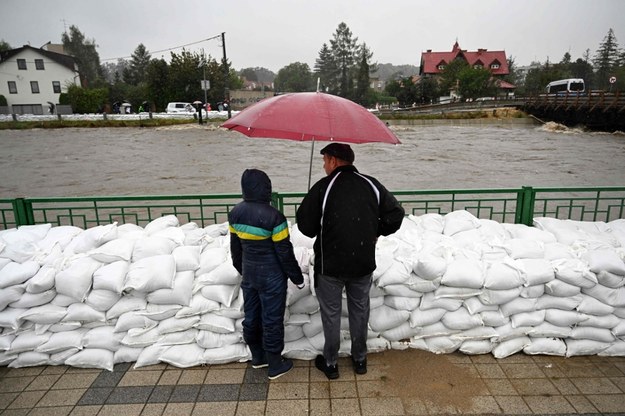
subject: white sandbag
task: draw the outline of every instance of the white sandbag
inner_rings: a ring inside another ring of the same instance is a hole
[[[514,259],[539,259],[544,258],[544,242],[534,240],[517,238],[513,238],[505,241],[504,246],[510,257]]]
[[[388,285],[403,284],[409,279],[412,269],[408,267],[405,263],[398,261],[394,261],[385,273],[381,275],[377,281],[377,285],[380,287],[384,287]]]
[[[83,344],[85,348],[104,349],[114,352],[118,350],[121,346],[120,341],[124,338],[124,334],[114,333],[114,326],[99,326],[101,327],[94,328],[88,331],[83,337]]]
[[[606,287],[602,285],[598,284],[594,286],[589,288],[583,288],[582,292],[595,298],[608,305],[615,307],[625,307],[625,287],[620,287],[616,289]]]
[[[0,290],[0,311],[4,310],[6,307],[20,299],[24,293],[25,289],[24,290],[24,285],[13,285]]]
[[[550,309],[573,310],[577,308],[583,299],[581,295],[577,295],[568,297],[563,297],[553,296],[546,294],[536,300],[536,309]]]
[[[46,304],[56,297],[56,291],[52,289],[45,292],[35,294],[29,293],[25,293],[17,300],[8,305],[14,308],[30,308]]]
[[[601,271],[597,273],[597,277],[599,284],[612,288],[617,288],[625,286],[625,276],[618,275],[605,271]]]
[[[194,223],[187,223],[180,227],[185,236],[183,244],[185,246],[199,246],[201,251],[206,245],[213,241],[213,238],[207,235],[206,230],[202,228],[193,228],[187,227],[191,224],[198,226]]]
[[[522,351],[526,347],[531,344],[530,338],[526,336],[522,336],[503,341],[493,347],[492,352],[493,356],[498,359],[505,358],[516,353]]]
[[[397,310],[385,305],[371,310],[370,313],[369,325],[372,330],[378,332],[382,332],[398,326],[404,322],[408,321],[410,316],[410,312],[403,310]]]
[[[197,294],[192,295],[189,306],[183,307],[177,312],[175,316],[179,318],[196,315],[200,315],[208,312],[220,310],[220,303],[206,298],[200,293],[195,293]]]
[[[155,344],[143,348],[133,367],[135,369],[160,363],[160,358],[161,354],[168,350],[172,346],[166,345],[161,345]]]
[[[476,260],[462,259],[458,259],[451,262],[448,266],[441,280],[441,284],[452,287],[473,288],[482,288],[484,285],[484,272],[482,264]]]
[[[415,264],[413,269],[416,275],[424,279],[429,280],[433,280],[443,276],[447,268],[447,262],[444,258],[437,256],[429,254],[424,254],[426,255],[419,256],[418,260]]]
[[[414,274],[411,274],[409,279],[407,282],[407,287],[412,292],[407,292],[410,296],[405,297],[420,297],[423,293],[432,292],[439,288],[442,277],[431,280],[424,279]],[[400,294],[406,290],[396,290],[397,287],[402,285],[389,285],[384,288],[385,293],[391,294],[394,292],[396,296],[402,296]]]
[[[520,296],[524,298],[539,298],[545,294],[545,289],[544,284],[538,284],[531,286],[523,287],[521,291]]]
[[[202,252],[200,256],[200,267],[196,271],[196,276],[200,276],[201,274],[208,273],[213,270],[226,261],[228,254],[227,250],[222,247],[206,247]]]
[[[609,329],[604,328],[588,327],[582,326],[578,326],[573,328],[570,335],[570,338],[575,339],[582,339],[591,340],[608,343],[615,341],[615,337]]]
[[[503,290],[497,290],[483,289],[478,296],[481,302],[487,305],[501,305],[511,301],[519,297],[522,289],[520,287],[511,289]]]
[[[116,239],[109,241],[98,247],[88,251],[87,254],[96,260],[102,263],[112,263],[118,261],[130,261],[132,257],[135,241],[132,240],[116,238]]]
[[[55,277],[55,286],[57,293],[70,297],[79,302],[83,302],[92,286],[93,280],[93,273],[103,265],[96,260],[89,257],[83,257],[74,261],[65,269],[58,272]]]
[[[555,273],[552,264],[548,260],[539,258],[531,258],[533,259],[524,258],[517,261],[522,271],[525,282],[524,285],[529,286],[545,284],[555,279]]]
[[[179,222],[178,218],[174,215],[164,215],[153,220],[148,223],[144,228],[145,232],[149,235],[151,235],[167,228],[172,227],[179,227]]]
[[[127,331],[127,333],[118,333],[124,336],[120,342],[123,345],[137,348],[138,347],[143,347],[147,348],[157,343],[163,336],[158,333],[157,326],[149,329],[136,328],[132,328]]]
[[[174,249],[172,253],[176,264],[176,268],[177,272],[186,271],[193,271],[197,270],[200,266],[200,262],[201,246],[179,246]]]
[[[447,327],[441,322],[436,322],[436,323],[429,325],[421,327],[415,327],[420,331],[413,336],[414,339],[436,337],[449,337],[462,331],[461,330],[451,329]],[[461,342],[459,339],[458,341],[460,344]]]
[[[132,256],[132,262],[136,262],[150,257],[168,255],[172,253],[177,244],[168,238],[155,236],[151,236],[135,240]]]
[[[482,326],[483,322],[480,317],[479,314],[475,315],[470,314],[466,308],[462,307],[454,311],[449,311],[443,316],[441,320],[446,327],[451,329],[464,330],[470,329],[475,327]]]
[[[477,228],[480,226],[479,220],[469,212],[465,210],[457,210],[444,215],[444,223],[443,234],[447,236],[452,236],[457,233]]]
[[[478,296],[482,291],[482,289],[476,288],[449,287],[441,285],[434,291],[434,295],[436,299],[442,299],[446,298],[457,299],[466,299]]]
[[[135,262],[131,263],[126,277],[126,281],[124,285],[124,291],[135,290],[141,292],[148,293],[158,289],[168,288],[172,288],[176,270],[176,266],[173,256],[169,254],[157,255],[144,258]]]
[[[567,348],[563,340],[555,338],[536,338],[530,337],[531,344],[523,348],[523,353],[530,355],[542,355],[565,356]]]
[[[96,289],[90,291],[87,297],[83,302],[88,305],[94,309],[100,312],[105,312],[109,310],[118,302],[121,297],[118,293],[107,290],[94,290]]]
[[[607,349],[612,345],[609,343],[594,340],[582,339],[575,339],[569,338],[564,340],[566,344],[567,348],[566,357],[578,356],[583,355],[595,355],[599,354]]]
[[[195,284],[195,291],[199,290],[205,285],[236,285],[241,283],[241,277],[235,267],[228,261],[224,261],[224,262],[209,272],[208,273],[196,274],[197,278]]]
[[[17,335],[15,339],[12,342],[9,350],[13,353],[17,354],[28,351],[33,351],[39,346],[47,342],[52,334],[48,332],[41,334],[37,334],[33,331],[27,331]]]
[[[550,323],[557,326],[564,327],[570,326],[571,327],[589,318],[588,316],[575,311],[571,311],[556,309],[546,309],[545,320]]]
[[[591,296],[584,294],[580,294],[581,301],[577,307],[578,312],[594,315],[608,315],[613,313],[615,308],[600,301]]]
[[[65,251],[69,254],[74,253],[85,253],[106,243],[117,238],[117,222],[105,225],[101,225],[86,229],[75,237],[67,246]]]
[[[2,330],[0,330],[0,351],[6,351],[10,349],[10,345],[15,338],[17,336],[13,333],[5,333],[4,334]]]
[[[187,271],[180,271],[176,273],[174,280],[173,286],[170,290],[169,288],[155,290],[146,296],[147,301],[154,304],[178,304],[184,306],[189,306],[191,301],[192,294],[195,275],[191,269]]]
[[[400,310],[404,310],[411,311],[419,307],[420,302],[420,298],[414,298],[395,296],[386,296],[382,298],[384,304],[395,309]],[[371,301],[373,302],[373,298]]]
[[[290,326],[300,326],[310,322],[310,315],[306,314],[293,314],[289,313],[288,308],[285,314],[286,315],[285,325]]]
[[[520,262],[508,258],[501,261],[493,262],[486,265],[486,270],[485,274],[484,287],[488,289],[499,290],[504,290],[516,288],[526,283],[526,281],[523,277],[522,273],[524,270]]]
[[[239,361],[240,362],[251,360],[251,355],[246,345],[242,343],[228,345],[220,348],[206,349],[202,357],[203,361],[207,364],[212,365],[221,364]]]
[[[7,365],[10,368],[16,368],[47,365],[49,359],[49,355],[44,353],[29,351],[20,353],[16,359]]]
[[[297,288],[298,287],[289,280],[288,279],[287,286],[287,298],[286,303],[287,307],[288,307],[304,297],[308,296],[312,294],[311,289],[309,277],[308,275],[304,275],[304,281],[305,287],[301,289]]]
[[[212,331],[212,332],[224,334],[231,333],[235,332],[235,324],[234,319],[222,316],[216,313],[206,313],[201,316],[200,321],[195,324],[196,328],[200,330]]]
[[[295,246],[300,246],[304,247],[308,249],[313,249],[313,246],[315,239],[307,236],[302,233],[299,229],[297,224],[294,224],[290,230],[290,239],[294,247]]]
[[[409,322],[407,321],[397,326],[387,330],[380,333],[380,336],[387,340],[392,342],[395,341],[406,340],[419,333],[421,329],[410,326]]]
[[[39,324],[52,324],[60,322],[64,318],[67,313],[67,307],[63,307],[50,304],[39,306],[25,310],[19,317],[20,320],[28,321]]]
[[[46,224],[26,225],[20,226],[16,229],[7,230],[0,235],[3,240],[9,245],[24,241],[33,242],[37,242],[45,238],[51,228],[51,223]]]
[[[175,316],[170,318],[162,320],[158,324],[157,331],[162,335],[177,332],[185,331],[192,328],[201,321],[199,316],[194,316],[183,318],[176,318]]]
[[[212,331],[204,330],[199,330],[196,339],[199,346],[206,349],[219,348],[239,343],[242,341],[242,335],[239,333],[216,333]],[[290,342],[285,339],[285,343]]]
[[[124,285],[129,266],[129,262],[127,261],[120,260],[104,265],[95,271],[93,275],[93,289],[109,290],[116,293],[121,294],[124,288]]]
[[[13,354],[9,352],[1,352],[0,350],[0,366],[8,366],[9,364],[17,359],[19,355],[17,354]]]
[[[114,364],[127,363],[136,362],[139,358],[144,349],[143,347],[136,348],[122,345],[114,354]]]
[[[536,311],[518,313],[510,316],[512,326],[516,328],[529,326],[531,327],[539,325],[543,323],[545,318],[545,310],[534,310]]]
[[[558,242],[554,242],[552,243],[546,243],[544,247],[544,259],[548,261],[552,261],[560,259],[571,259],[576,257],[576,256],[571,246],[569,245]]]
[[[147,237],[149,235],[145,232],[144,228],[138,225],[130,223],[125,223],[118,226],[117,229],[117,237],[126,239],[131,240],[136,240]]]
[[[559,338],[563,339],[569,337],[572,329],[570,326],[558,326],[553,324],[549,322],[544,322],[540,324],[533,327],[528,334],[532,338]]]
[[[48,340],[35,348],[35,351],[49,354],[53,354],[61,352],[70,348],[74,348],[80,351],[83,347],[82,337],[88,331],[84,329],[77,329],[77,330],[55,333],[51,334]]]
[[[462,341],[443,336],[438,337],[430,337],[425,340],[427,347],[428,351],[437,354],[449,354],[455,351],[459,348],[462,343]]]
[[[453,338],[459,339],[463,341],[468,340],[481,340],[486,339],[490,340],[498,335],[496,331],[493,327],[487,326],[479,326],[464,330],[461,331],[450,336]]]
[[[183,246],[186,236],[184,232],[180,228],[176,226],[177,227],[169,227],[161,230],[152,234],[148,233],[151,238],[165,238],[170,240],[176,244],[176,246]]]
[[[500,306],[501,313],[505,316],[509,316],[520,313],[525,312],[530,312],[536,310],[537,299],[525,298],[518,298],[504,304]]]
[[[613,335],[619,338],[625,338],[625,320],[620,320],[618,324],[611,329],[611,331]],[[0,350],[2,349],[0,346]]]
[[[421,299],[421,303],[419,307],[420,310],[437,309],[442,308],[448,311],[452,311],[456,310],[462,306],[463,302],[461,299],[445,298],[436,298],[434,292],[428,292],[430,293],[425,293]]]
[[[283,351],[283,356],[287,358],[293,359],[304,360],[312,360],[319,354],[319,350],[318,350],[312,345],[308,339],[304,337],[294,341],[286,342]],[[369,353],[374,351],[367,344]]]
[[[98,368],[107,370],[112,372],[114,365],[114,352],[106,349],[83,349],[70,357],[65,361],[65,365],[82,368]]]
[[[577,286],[573,285],[557,279],[555,279],[545,284],[545,293],[553,296],[564,297],[575,296],[581,293],[581,288]]]
[[[299,325],[285,325],[284,330],[284,340],[285,342],[289,342],[294,341],[305,336],[302,327]]]
[[[156,321],[161,321],[173,317],[182,309],[182,305],[174,304],[165,305],[148,303],[145,309],[137,312]]]
[[[204,286],[201,290],[201,294],[206,298],[220,303],[227,307],[229,307],[232,303],[238,296],[239,292],[239,285],[210,285],[208,286]]]
[[[200,331],[194,328],[192,328],[182,331],[172,332],[165,334],[161,337],[157,343],[159,345],[182,345],[186,344],[195,343],[197,336]]]
[[[591,272],[586,263],[578,259],[560,259],[552,262],[556,277],[557,278],[569,284],[583,288],[590,288],[598,283],[596,276],[593,272]]]
[[[319,312],[310,315],[310,322],[303,324],[302,328],[306,337],[310,339],[319,334],[323,329],[322,325],[321,316]]]
[[[591,271],[597,273],[601,271],[606,271],[618,275],[625,275],[625,263],[614,250],[608,249],[600,249],[596,250],[591,250],[583,254],[582,257],[588,264]]]
[[[74,238],[84,230],[76,226],[66,225],[64,226],[55,226],[50,228],[45,237],[37,242],[38,247],[44,251],[48,251],[52,249],[52,247],[58,244],[61,250],[65,250],[68,245]]]
[[[510,321],[506,324],[494,328],[497,334],[497,335],[491,338],[491,341],[499,343],[517,338],[526,336],[530,332],[532,328],[527,326],[523,327],[513,327]]]
[[[0,289],[6,288],[12,286],[23,283],[32,278],[38,271],[40,267],[36,261],[30,260],[23,263],[10,262],[1,269],[0,270]]]
[[[0,327],[5,328],[9,328],[13,330],[17,330],[19,328],[23,321],[20,317],[22,314],[28,311],[27,309],[17,309],[8,307],[0,312]]]
[[[47,266],[43,266],[36,272],[34,276],[27,281],[25,286],[26,292],[31,293],[41,293],[49,290],[53,288],[55,283],[55,276],[57,271],[53,267]]]
[[[471,297],[464,300],[464,307],[472,314],[474,314],[485,311],[495,311],[499,310],[498,305],[487,305],[482,302],[476,295],[475,297]]]
[[[478,355],[491,353],[494,344],[490,341],[485,339],[486,340],[469,340],[463,341],[458,350],[464,354],[471,355]]]
[[[62,320],[64,322],[106,322],[106,316],[104,312],[96,310],[90,306],[86,304],[82,303],[75,303],[68,306],[67,309],[67,313]]]
[[[29,261],[35,261],[40,254],[40,250],[36,243],[31,241],[19,241],[12,243],[0,240],[0,249],[0,259],[12,261],[19,264],[25,263]],[[11,234],[16,234],[15,232]]]
[[[610,345],[607,349],[601,351],[596,355],[601,356],[611,357],[614,356],[625,356],[625,341],[621,340],[618,340]]]
[[[613,315],[603,315],[601,316],[585,314],[583,315],[587,318],[576,325],[580,326],[593,327],[600,328],[611,329],[618,325],[623,320]]]
[[[314,295],[310,295],[302,298],[296,302],[289,306],[290,313],[297,314],[303,314],[303,313],[312,315],[319,310],[319,304],[317,299]]]
[[[377,281],[392,265],[395,261],[392,251],[388,251],[380,248],[388,239],[378,240],[378,243],[376,247],[375,256],[376,268],[373,273],[372,277],[373,281]],[[312,270],[314,262],[314,252],[311,257],[311,264],[309,267],[309,273],[311,269]]]
[[[120,315],[115,324],[114,328],[114,332],[119,333],[126,332],[133,328],[143,329],[145,330],[155,328],[158,324],[157,322],[145,316],[134,311],[130,311]]]
[[[551,233],[542,229],[534,227],[530,227],[523,224],[515,224],[503,223],[502,225],[505,230],[510,234],[511,238],[518,239],[523,239],[539,241],[545,243],[554,243],[557,241],[555,236]]]
[[[106,312],[106,320],[112,320],[127,312],[131,311],[144,310],[147,306],[147,302],[145,298],[132,296],[124,296]]]

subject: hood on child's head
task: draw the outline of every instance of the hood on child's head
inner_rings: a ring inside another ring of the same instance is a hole
[[[241,183],[243,199],[247,201],[270,202],[272,193],[271,180],[265,172],[257,169],[247,169],[242,173]]]

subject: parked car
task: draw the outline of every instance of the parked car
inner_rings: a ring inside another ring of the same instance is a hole
[[[166,108],[166,112],[169,113],[193,113],[196,111],[192,104],[187,102],[169,102]]]

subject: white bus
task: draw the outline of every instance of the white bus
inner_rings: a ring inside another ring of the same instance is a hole
[[[583,93],[585,90],[585,84],[583,79],[564,79],[551,82],[547,85],[546,90],[547,94],[554,94],[561,93],[559,94],[570,93]]]

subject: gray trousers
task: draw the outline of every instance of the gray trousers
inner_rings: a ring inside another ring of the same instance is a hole
[[[354,360],[360,361],[366,358],[367,346],[368,325],[370,312],[370,290],[372,282],[372,274],[354,279],[343,279],[325,275],[317,274],[316,291],[320,309],[325,341],[323,354],[327,365],[335,365],[338,360],[338,354],[340,346],[340,336],[343,287],[346,291],[351,341],[351,355]]]

